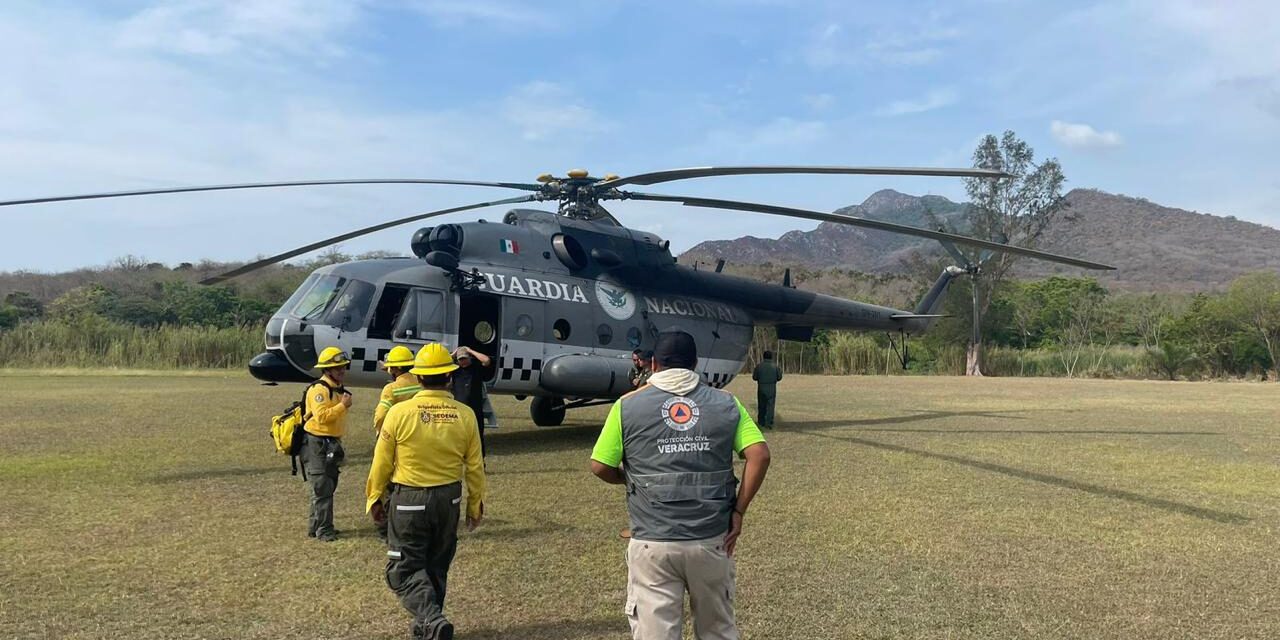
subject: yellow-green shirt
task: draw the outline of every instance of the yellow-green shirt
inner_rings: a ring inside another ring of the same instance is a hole
[[[619,467],[623,460],[622,403],[621,398],[612,407],[591,454],[591,459],[612,467]],[[739,454],[747,447],[765,441],[762,433],[739,400],[735,396],[734,400],[740,413],[734,440],[734,451]]]
[[[388,412],[378,438],[366,487],[367,510],[382,497],[389,481],[413,487],[430,487],[444,485],[465,479],[468,494],[467,515],[472,518],[480,518],[485,491],[485,480],[477,423],[473,412],[464,404],[454,400],[450,392],[443,390],[422,390],[409,399],[394,405]]]
[[[345,433],[347,408],[342,403],[342,394],[337,390],[340,385],[326,374],[322,379],[327,384],[335,390],[332,392],[320,383],[313,383],[307,392],[305,413],[311,416],[304,427],[305,431],[318,436],[343,437]]]
[[[407,372],[400,375],[396,379],[384,386],[382,390],[379,403],[375,409],[374,420],[375,433],[380,432],[381,427],[390,408],[401,401],[412,398],[417,392],[422,390],[415,377]]]

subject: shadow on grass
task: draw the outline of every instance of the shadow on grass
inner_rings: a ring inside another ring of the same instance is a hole
[[[1194,431],[1174,431],[1086,429],[943,429],[868,427],[857,426],[868,424],[887,424],[925,419],[912,416],[912,420],[903,420],[899,418],[888,418],[871,421],[846,420],[810,421],[780,424],[779,430],[801,432],[822,430],[846,427],[851,431],[866,432],[949,434],[999,434],[1022,435],[1107,435],[1196,436],[1223,436],[1222,432]],[[997,416],[1004,419],[1026,419],[1020,417],[1006,416]],[[949,414],[953,415],[976,415],[974,414]]]
[[[575,468],[564,467],[540,469],[510,470],[486,470],[486,476],[523,475],[552,474],[577,473],[585,475],[590,473],[589,464],[584,462],[582,466]]]
[[[619,638],[629,636],[630,631],[623,615],[620,612],[616,618],[610,618],[540,622],[514,626],[501,629],[484,628],[480,629],[460,629],[460,637],[477,640],[492,640],[518,638],[545,638],[552,639],[596,638],[605,635],[617,634]]]
[[[904,446],[870,440],[853,436],[841,436],[800,431],[802,435],[848,442],[881,450],[910,454],[926,458],[940,460],[998,474],[1120,500],[1225,524],[1244,524],[1250,522],[1251,518],[1238,514],[1199,507],[1192,505],[1050,475],[953,455],[936,453]]]
[[[513,454],[535,452],[553,452],[578,449],[584,452],[584,464],[600,432],[601,424],[577,424],[567,426],[540,428],[532,430],[513,431],[505,433],[485,434],[487,452],[501,454]]]
[[[159,484],[227,478],[273,473],[272,474],[283,472],[288,476],[290,467],[286,460],[283,465],[274,465],[267,467],[221,469],[204,470],[161,474],[150,477],[150,481]]]
[[[239,477],[263,474],[277,474],[283,471],[288,476],[291,468],[288,458],[281,456],[278,463],[269,466],[197,470],[154,475],[149,478],[150,482],[160,484]],[[371,460],[372,454],[368,452],[353,453],[346,454],[344,465],[349,465],[353,462],[363,462]],[[301,461],[299,461],[299,471],[297,477],[302,478]]]
[[[962,417],[980,417],[1004,420],[1027,420],[1026,416],[1010,415],[1021,413],[1033,413],[1029,410],[1003,411],[998,412],[982,411],[946,411],[920,410],[914,413],[904,415],[875,418],[834,420],[813,420],[789,421],[779,424],[783,430],[814,430],[844,427],[873,427],[879,425],[894,425],[942,419]],[[860,429],[870,431],[875,429]]]

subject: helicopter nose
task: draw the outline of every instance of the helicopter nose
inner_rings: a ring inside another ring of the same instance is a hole
[[[252,376],[265,382],[311,382],[313,378],[290,363],[282,351],[276,350],[269,350],[254,357],[249,363],[248,367]]]

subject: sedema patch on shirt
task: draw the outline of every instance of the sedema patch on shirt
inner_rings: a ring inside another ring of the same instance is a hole
[[[453,406],[445,404],[430,404],[419,407],[419,419],[423,424],[446,423],[456,423],[460,421],[460,414]]]

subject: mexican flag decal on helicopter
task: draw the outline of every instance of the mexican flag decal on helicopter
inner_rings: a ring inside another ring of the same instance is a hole
[[[519,253],[519,248],[517,242],[503,238],[500,242],[502,252],[506,253],[517,254]]]

